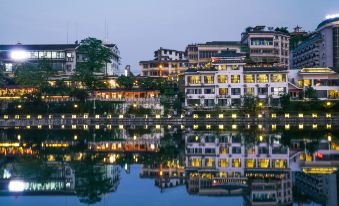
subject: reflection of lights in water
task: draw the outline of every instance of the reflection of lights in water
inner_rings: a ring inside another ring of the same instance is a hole
[[[11,174],[9,170],[5,169],[4,168],[3,178],[5,179],[9,179],[11,176]]]
[[[332,139],[331,135],[328,135],[328,141],[331,141]]]
[[[150,146],[153,151],[155,149],[155,145],[154,144],[150,144],[152,145]]]
[[[113,155],[112,154],[109,158],[110,163],[114,163],[115,161],[115,156]]]
[[[9,182],[9,184],[8,188],[10,192],[20,192],[24,191],[25,185],[26,184],[22,181],[18,180],[13,180]]]
[[[124,168],[127,172],[128,169],[128,165],[129,164],[125,163]]]

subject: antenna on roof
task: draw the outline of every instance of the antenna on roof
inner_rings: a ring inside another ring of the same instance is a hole
[[[108,43],[108,27],[106,17],[105,18],[105,29],[104,33],[105,31],[104,36],[104,43]]]
[[[69,22],[67,22],[67,34],[66,41],[68,45],[69,42]]]

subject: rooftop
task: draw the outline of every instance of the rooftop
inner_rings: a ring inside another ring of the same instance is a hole
[[[200,67],[201,68],[190,68],[185,71],[185,73],[194,73],[200,71],[205,72],[203,71],[210,72],[216,71],[218,70],[213,67],[208,68],[204,68]]]
[[[16,49],[31,50],[61,50],[74,49],[80,45],[78,44],[15,44],[11,45],[0,45],[0,51],[4,51]],[[105,46],[110,47],[115,47],[115,44],[104,44]]]
[[[288,68],[286,67],[277,67],[274,66],[270,67],[244,67],[243,70],[245,72],[287,72]]]
[[[319,28],[325,26],[327,24],[334,22],[339,21],[339,17],[337,17],[333,18],[327,19],[321,22],[317,27],[318,30]]]
[[[245,57],[246,55],[242,53],[238,53],[234,51],[224,51],[222,52],[212,56],[212,58],[215,57]]]
[[[207,42],[204,44],[197,44],[200,45],[240,45],[240,41],[210,41],[212,42]]]
[[[339,71],[339,68],[331,68],[326,67],[322,68],[304,68],[299,71],[299,73],[304,74],[309,74],[307,73],[315,74],[313,73],[322,74],[333,74]]]

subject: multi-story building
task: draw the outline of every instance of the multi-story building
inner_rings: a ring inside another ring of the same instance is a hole
[[[209,42],[196,44],[190,44],[187,46],[185,51],[189,62],[189,66],[192,67],[196,67],[203,66],[211,61],[211,57],[216,55],[216,54],[228,51],[231,52],[235,52],[237,53],[242,52],[242,47],[239,41],[213,41]]]
[[[245,195],[248,188],[250,191],[250,197],[248,198],[251,204],[258,205],[261,203],[268,202],[277,205],[283,205],[292,203],[292,186],[289,165],[289,149],[283,146],[273,139],[279,139],[281,135],[260,135],[257,143],[249,143],[245,133],[241,133],[233,131],[226,131],[218,134],[207,132],[190,132],[185,136],[186,150],[186,163],[188,190],[189,193],[203,195]]]
[[[82,55],[77,53],[77,47],[80,45],[76,42],[75,44],[42,44],[30,45],[26,44],[6,45],[0,45],[0,66],[4,67],[6,73],[13,73],[17,64],[22,62],[37,63],[39,60],[46,59],[51,62],[51,65],[54,70],[67,74],[67,75],[72,74],[76,66],[77,62],[82,61]],[[111,58],[111,63],[107,63],[100,73],[107,75],[115,75],[119,74],[120,54],[118,47],[114,44],[104,44],[104,46],[109,48],[112,50],[113,54]]]
[[[339,17],[327,19],[320,23],[315,31],[308,35],[309,36],[292,51],[291,60],[291,69],[301,69],[305,67],[339,67]]]
[[[185,72],[185,94],[186,92],[185,106],[189,107],[196,106],[200,106],[209,107],[218,105],[219,106],[232,106],[241,105],[242,101],[245,96],[252,96],[258,98],[261,103],[268,105],[277,105],[280,95],[287,92],[288,83],[287,80],[287,67],[245,67],[245,56],[242,54],[230,52],[224,52],[212,57],[212,62],[213,68],[205,69],[190,69]]]
[[[309,86],[316,90],[316,97],[322,100],[329,99],[339,99],[339,74],[337,68],[327,68],[329,67],[321,68],[317,68],[311,67],[313,68],[304,68],[300,70],[290,70],[289,75],[289,82],[290,82],[300,88],[300,89],[305,91]]]
[[[251,26],[242,34],[241,39],[241,43],[247,46],[248,54],[250,58],[254,63],[259,64],[273,64],[285,66],[289,66],[289,45],[290,35],[287,33],[276,31],[271,27],[266,30],[266,26],[257,26],[253,28]]]
[[[160,48],[154,52],[154,58],[153,60],[145,61],[140,61],[139,64],[141,68],[141,76],[158,77],[177,77],[177,75],[182,74],[187,69],[188,65],[188,61],[185,56],[185,53],[182,51],[180,51],[169,49]]]

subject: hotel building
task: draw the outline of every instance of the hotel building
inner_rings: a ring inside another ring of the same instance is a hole
[[[69,75],[72,74],[76,66],[77,62],[83,61],[83,56],[77,53],[77,47],[80,45],[76,42],[75,44],[40,44],[32,45],[27,44],[5,45],[0,45],[0,66],[4,67],[5,71],[10,74],[14,73],[16,65],[23,62],[36,63],[40,60],[45,59],[51,62],[51,65],[53,69],[63,74]],[[120,53],[118,47],[114,44],[104,44],[104,46],[112,50],[113,54],[111,58],[111,63],[107,63],[102,69],[101,73],[105,75],[119,75]]]
[[[186,71],[185,74],[185,91],[186,95],[185,102],[185,106],[188,107],[200,106],[205,107],[221,106],[223,107],[241,105],[244,97],[247,96],[252,96],[258,98],[259,101],[266,105],[278,105],[280,95],[287,92],[288,83],[287,80],[287,67],[245,67],[245,56],[242,54],[230,52],[224,52],[212,57],[212,68],[197,69],[193,68]]]
[[[154,58],[153,60],[145,61],[140,61],[139,63],[141,70],[141,76],[156,77],[171,77],[175,78],[180,74],[184,73],[184,71],[186,71],[188,65],[188,61],[185,56],[185,53],[182,51],[180,51],[169,49],[160,48],[154,52]]]
[[[196,67],[203,66],[211,61],[211,57],[212,57],[219,53],[226,52],[234,52],[239,53],[243,50],[241,45],[239,41],[214,41],[210,42],[195,44],[190,44],[187,46],[185,51],[189,62],[189,67]]]
[[[330,18],[320,23],[317,28],[313,33],[309,34],[307,38],[294,49],[291,53],[291,69],[301,69],[307,67],[339,67],[339,16],[334,18]]]
[[[241,40],[241,44],[248,46],[248,53],[250,58],[254,63],[259,64],[274,64],[284,66],[289,66],[289,46],[290,34],[281,32],[274,31],[272,27],[268,27],[266,30],[266,26],[257,26],[255,27],[249,27],[246,32],[242,33]]]

